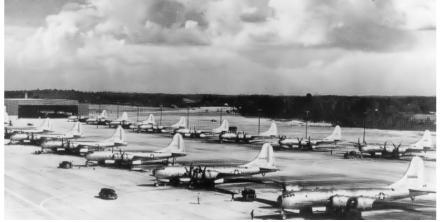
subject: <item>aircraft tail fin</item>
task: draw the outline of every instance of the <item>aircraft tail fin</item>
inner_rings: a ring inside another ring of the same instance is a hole
[[[277,126],[275,122],[276,121],[272,121],[269,129],[265,132],[259,134],[259,136],[269,136],[267,137],[274,136],[274,137],[278,136],[278,131]]]
[[[39,127],[40,130],[47,131],[51,131],[52,129],[52,123],[50,119],[48,118],[46,118]]]
[[[185,147],[184,140],[181,134],[177,133],[178,134],[175,134],[171,142],[167,147],[162,149],[156,152],[162,152],[179,153],[185,153]]]
[[[180,122],[178,122],[170,127],[174,128],[187,128],[186,119],[185,117],[181,117],[179,121]]]
[[[424,164],[423,160],[419,157],[413,157],[405,174],[401,179],[394,183],[389,186],[391,188],[397,190],[399,190],[420,189],[424,187]]]
[[[416,143],[414,145],[417,147],[421,148],[422,150],[426,147],[432,147],[433,145],[431,134],[429,130],[425,130],[423,137]]]
[[[120,118],[118,119],[121,121],[128,121],[128,116],[127,112],[123,112]]]
[[[274,155],[273,148],[269,143],[265,143],[262,147],[260,152],[255,159],[248,163],[242,166],[249,167],[257,167],[264,168],[275,169],[274,163],[275,163],[274,159]]]
[[[150,114],[147,120],[146,119],[146,124],[151,124],[156,125],[155,118],[153,114]]]
[[[341,140],[342,138],[341,132],[341,128],[338,124],[334,129],[333,133],[327,137],[326,138],[326,139],[331,140]]]
[[[124,143],[126,138],[125,137],[125,133],[121,125],[119,125],[116,129],[114,133],[111,138],[114,141],[120,143]]]
[[[101,111],[103,112],[97,117],[107,119],[108,118],[107,111],[105,110]]]
[[[4,123],[5,123],[9,124],[10,120],[9,116],[6,110],[6,106],[3,108],[5,108],[4,115]]]
[[[218,133],[225,132],[229,130],[229,123],[227,119],[224,119],[222,122],[221,126],[219,126],[219,127],[212,130],[213,133]]]
[[[75,122],[74,126],[73,127],[70,132],[73,136],[78,136],[82,135],[82,128],[80,122]]]

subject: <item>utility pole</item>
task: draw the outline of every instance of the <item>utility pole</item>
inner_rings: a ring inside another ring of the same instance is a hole
[[[139,116],[140,110],[139,106],[137,106],[137,123],[139,120]]]
[[[187,109],[187,128],[190,128],[189,123],[189,115],[190,107],[188,104]]]
[[[220,107],[220,119],[219,123],[221,126],[222,122],[222,107]]]
[[[162,126],[162,116],[163,106],[161,103],[160,108],[160,120],[159,125]]]
[[[260,133],[260,125],[261,121],[260,121],[262,109],[258,109],[258,136]]]
[[[305,111],[306,113],[306,121],[305,136],[306,140],[308,137],[308,120],[309,112],[311,111],[307,110]]]
[[[117,110],[116,114],[116,118],[118,118],[119,114],[119,105],[115,105],[117,106],[117,108],[116,112]]]

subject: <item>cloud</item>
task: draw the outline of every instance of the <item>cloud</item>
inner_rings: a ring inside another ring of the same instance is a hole
[[[371,93],[367,90],[360,90],[349,80],[340,82],[329,78],[329,87],[317,86],[317,82],[322,82],[335,72],[342,78],[355,78],[371,84],[358,86],[364,89],[375,86],[382,76],[392,76],[399,79],[394,73],[400,73],[392,64],[405,61],[412,72],[419,73],[424,70],[426,78],[421,81],[421,85],[434,79],[434,65],[430,62],[434,57],[434,19],[433,0],[332,1],[310,0],[243,0],[239,1],[219,0],[208,1],[202,0],[189,1],[185,0],[91,0],[69,2],[44,18],[44,24],[35,28],[33,32],[14,23],[5,26],[5,80],[7,89],[24,87],[37,88],[65,86],[69,88],[132,91],[238,93],[302,93],[319,89],[326,93],[334,91],[338,94],[353,93]],[[355,74],[354,67],[358,66],[367,68],[372,66],[381,67],[375,71],[379,76],[374,82],[368,72],[360,71]],[[30,72],[37,80],[23,85],[22,81]],[[426,94],[435,91],[433,85],[419,92]],[[408,92],[404,89],[394,89],[397,94]],[[394,93],[387,90],[378,91],[382,93]],[[372,63],[367,67],[363,59]],[[392,83],[394,78],[383,78]],[[426,69],[419,64],[424,64],[430,68]],[[351,59],[354,54],[360,59]],[[27,18],[19,17],[25,23]],[[383,88],[391,88],[385,84]]]

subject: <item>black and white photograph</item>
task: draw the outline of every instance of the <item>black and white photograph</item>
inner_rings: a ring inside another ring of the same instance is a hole
[[[437,175],[437,48],[441,44],[437,39],[437,9],[441,3],[434,0],[3,0],[3,10],[3,109],[3,220],[436,220],[439,179]]]

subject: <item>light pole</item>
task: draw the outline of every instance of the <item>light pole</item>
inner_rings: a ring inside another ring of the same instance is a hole
[[[187,121],[186,125],[187,123],[187,128],[190,128],[189,123],[189,113],[190,107],[188,104],[187,109]]]
[[[306,121],[305,134],[305,138],[308,138],[308,120],[309,112],[311,111],[307,110],[305,111],[306,115]]]
[[[364,113],[363,126],[363,141],[364,145],[366,143],[365,139],[366,131],[366,119],[369,112],[373,110],[368,110],[370,109],[366,110]],[[372,111],[377,112],[378,112],[378,108],[376,108]]]
[[[163,106],[161,103],[160,108],[160,120],[159,125],[162,126],[162,116]]]
[[[137,106],[137,123],[139,120],[139,116],[140,110],[139,106]]]
[[[260,133],[260,122],[262,121],[260,121],[262,109],[258,109],[258,136]]]

